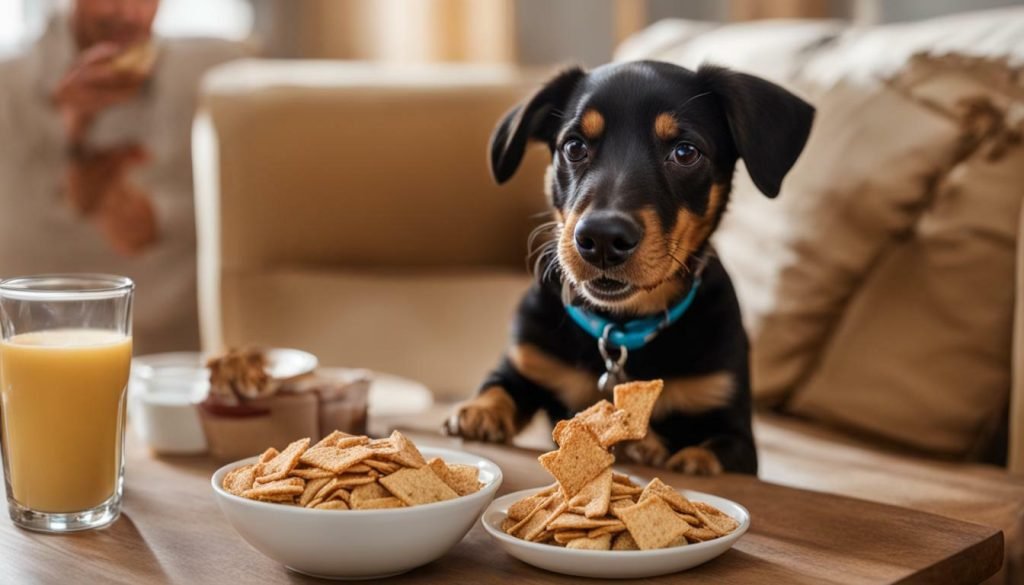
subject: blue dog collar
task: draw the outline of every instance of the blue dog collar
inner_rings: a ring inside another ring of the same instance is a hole
[[[566,311],[578,326],[599,341],[606,337],[609,344],[619,348],[624,348],[630,351],[640,349],[654,338],[662,330],[676,322],[691,306],[702,280],[698,277],[693,280],[689,291],[680,301],[665,311],[664,316],[643,318],[620,323],[607,319],[587,310],[571,305],[566,305]]]

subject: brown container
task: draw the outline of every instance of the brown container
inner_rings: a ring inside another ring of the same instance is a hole
[[[270,446],[281,449],[296,439],[310,437],[315,442],[335,430],[356,434],[366,434],[367,399],[371,380],[369,372],[358,370],[326,370],[283,382],[281,388],[272,396],[249,400],[239,406],[228,406],[206,403],[200,404],[198,408],[211,455],[218,460],[231,461],[259,454]]]

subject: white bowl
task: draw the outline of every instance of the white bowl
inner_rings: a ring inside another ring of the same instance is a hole
[[[735,519],[741,525],[731,533],[710,541],[663,549],[640,551],[599,551],[568,549],[554,545],[529,542],[507,534],[500,528],[510,505],[543,488],[534,488],[513,493],[494,500],[482,517],[482,525],[507,553],[524,562],[549,571],[575,576],[599,578],[647,578],[682,571],[704,563],[726,552],[749,529],[750,519],[748,511],[742,506],[726,499],[696,491],[678,490],[688,499],[709,503]]]
[[[220,507],[231,525],[253,548],[297,572],[317,577],[337,579],[367,579],[396,575],[438,559],[459,542],[472,527],[482,511],[493,498],[502,481],[501,468],[487,459],[466,453],[446,449],[420,448],[425,458],[440,457],[447,462],[474,465],[480,469],[480,479],[485,485],[479,492],[447,501],[405,508],[378,510],[316,510],[250,500],[227,493],[221,486],[224,476],[233,468],[256,461],[255,457],[229,464],[215,472],[211,481]]]

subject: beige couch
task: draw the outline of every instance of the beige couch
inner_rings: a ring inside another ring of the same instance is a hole
[[[314,352],[328,365],[369,367],[418,379],[431,387],[442,406],[414,422],[435,429],[449,402],[466,397],[501,354],[515,302],[530,280],[525,271],[526,237],[544,206],[541,184],[545,155],[542,148],[532,153],[525,168],[510,184],[498,189],[491,182],[485,164],[485,145],[494,121],[538,81],[536,72],[459,66],[407,69],[379,69],[356,63],[248,61],[225,66],[207,79],[194,133],[200,252],[200,302],[204,348],[252,344],[302,347]],[[1007,536],[1007,568],[998,579],[1019,583],[1024,553],[1024,482],[995,466],[929,455],[810,417],[763,413],[757,417],[756,432],[762,459],[762,479],[896,504],[1002,528]],[[1019,441],[1024,423],[1019,376],[1013,393],[1009,432]],[[1015,472],[1024,471],[1021,451],[1010,447]],[[1024,324],[1018,322],[1014,344],[1021,342]],[[669,43],[663,27],[654,41]],[[737,249],[738,244],[722,241],[724,249]],[[636,52],[643,38],[627,46]],[[1022,260],[1017,283],[1024,279]]]

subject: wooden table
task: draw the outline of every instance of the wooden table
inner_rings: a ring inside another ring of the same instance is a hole
[[[639,467],[625,467],[639,476],[659,476],[670,484],[722,495],[745,505],[753,516],[751,529],[730,552],[694,570],[649,580],[653,583],[836,584],[877,583],[975,583],[995,573],[1002,563],[1003,537],[999,530],[895,507],[764,483],[749,477],[692,478]],[[129,438],[124,515],[111,527],[102,531],[56,536],[19,530],[5,519],[0,521],[0,583],[219,583],[232,584],[311,583],[319,581],[290,572],[249,547],[236,535],[218,510],[208,479],[217,465],[206,458],[155,458],[135,443]],[[388,581],[398,583],[577,583],[583,579],[556,575],[521,563],[498,549],[478,523],[461,543],[440,560]],[[505,477],[502,493],[543,485],[551,480],[534,459],[538,453],[514,448],[467,443],[460,447],[487,457],[501,466]],[[458,440],[415,434],[418,444],[460,448]]]

